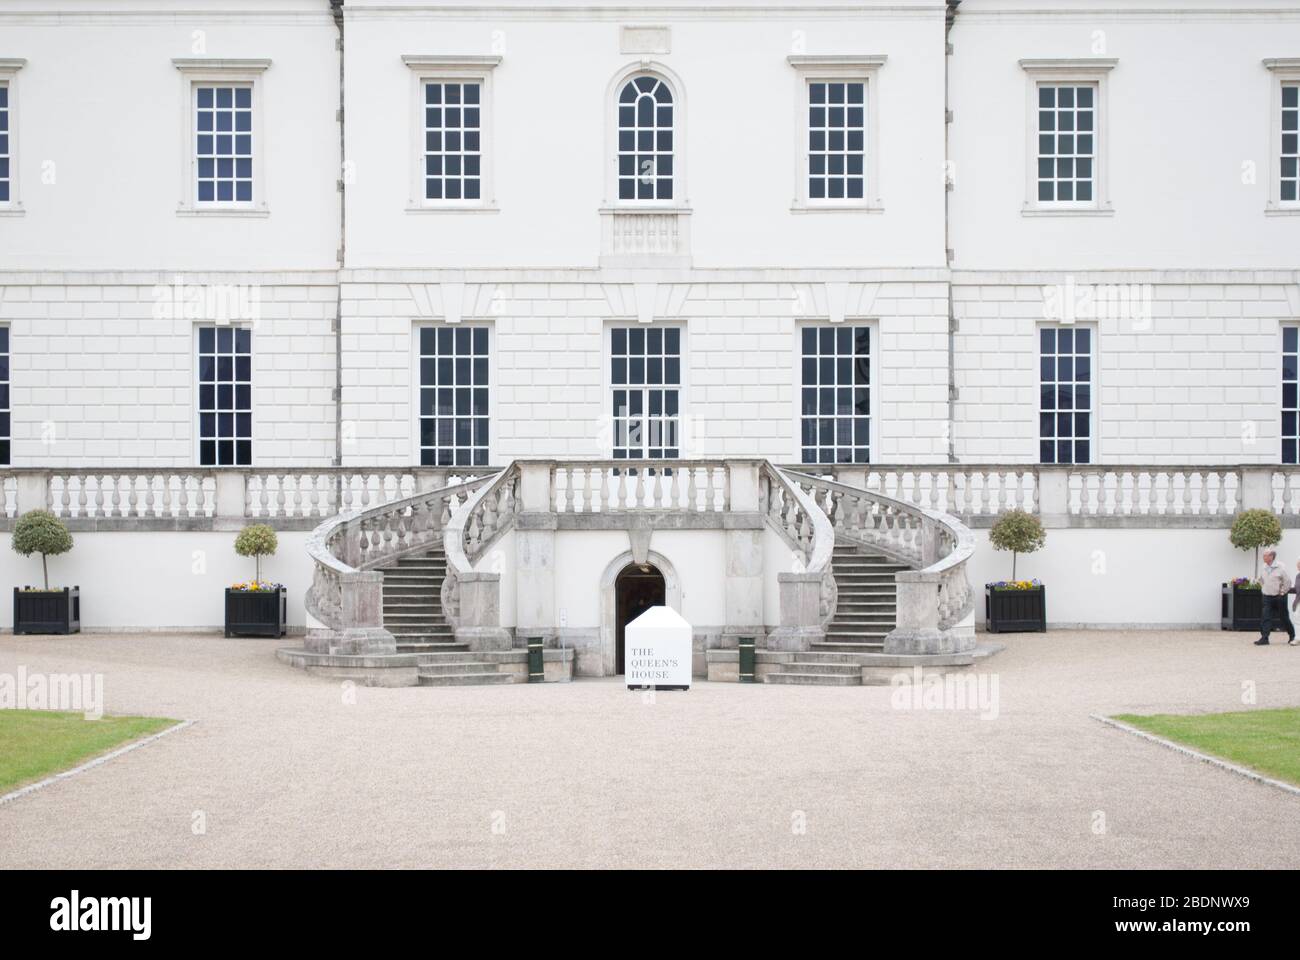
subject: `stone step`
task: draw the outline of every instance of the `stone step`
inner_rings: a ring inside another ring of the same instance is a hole
[[[424,686],[498,685],[511,683],[513,679],[510,674],[497,672],[493,673],[472,673],[430,674],[423,671],[427,668],[421,667],[417,675],[418,684]]]
[[[429,649],[419,651],[422,665],[449,662],[463,661],[467,660],[468,644],[460,643],[440,643],[426,645]],[[481,662],[496,662],[493,658],[482,659]]]
[[[428,625],[407,630],[396,630],[389,628],[390,633],[398,644],[438,643],[437,644],[454,642],[454,632],[449,628],[439,629]]]
[[[864,611],[838,612],[831,622],[830,628],[836,632],[841,632],[847,630],[868,630],[877,629],[884,625],[893,625],[896,620],[895,611]]]
[[[826,630],[826,640],[834,642],[875,642],[882,641],[890,629],[883,626],[874,625],[870,627],[852,626],[841,629],[837,623],[833,621]]]
[[[422,586],[430,584],[441,584],[444,577],[440,575],[408,574],[385,574],[383,583],[385,587],[394,586]]]
[[[857,649],[842,651],[826,650],[824,642],[816,642],[813,650],[803,651],[798,654],[801,663],[814,664],[821,666],[840,665],[850,665],[859,670],[864,666],[871,665],[869,661],[881,652],[874,644],[870,649]],[[781,664],[783,670],[789,664]]]
[[[385,604],[384,616],[386,621],[390,617],[399,622],[427,619],[431,617],[441,617],[440,610],[426,606],[423,610],[406,607],[398,609],[391,609]]]
[[[861,665],[849,662],[824,661],[820,659],[793,661],[781,664],[781,673],[792,673],[855,676],[860,676]]]
[[[446,642],[421,642],[407,643],[399,641],[396,646],[397,653],[439,654],[446,653],[461,657],[470,650],[468,643]]]
[[[855,675],[837,674],[778,672],[765,674],[765,683],[797,685],[842,686],[861,685],[861,676],[860,671],[855,671]]]
[[[385,612],[407,612],[430,611],[437,613],[441,611],[440,602],[426,598],[385,598],[383,602],[383,608]]]
[[[418,669],[418,673],[424,675],[468,674],[495,673],[499,672],[497,664],[478,661],[467,660],[463,659],[453,660],[440,660],[421,665]]]
[[[849,653],[879,653],[883,651],[883,639],[879,641],[846,641],[830,639],[823,641],[814,641],[811,646],[814,652]]]
[[[896,599],[880,595],[860,594],[846,597],[841,593],[837,606],[858,609],[894,609],[896,605]]]

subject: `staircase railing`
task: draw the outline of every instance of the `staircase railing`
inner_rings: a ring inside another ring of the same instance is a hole
[[[500,624],[500,589],[501,569],[475,570],[474,566],[499,538],[512,528],[519,510],[519,492],[520,472],[516,462],[481,484],[450,518],[443,533],[447,566],[441,593],[442,611],[458,637],[478,649],[508,648],[511,643],[510,635]]]
[[[307,649],[335,654],[375,654],[395,652],[395,641],[383,624],[382,593],[383,574],[373,568],[432,547],[443,539],[443,531],[456,511],[481,487],[489,483],[494,475],[472,478],[361,510],[339,514],[318,525],[308,537],[307,550],[314,563],[313,581],[304,601],[308,612],[323,627],[307,631]]]
[[[896,628],[885,638],[885,653],[911,654],[960,652],[974,648],[974,632],[959,627],[973,609],[974,596],[966,571],[975,547],[972,531],[954,517],[872,491],[796,471],[783,471],[815,504],[838,536],[864,545],[913,569],[896,573],[897,611]]]
[[[806,649],[811,642],[822,638],[834,611],[835,589],[831,566],[834,544],[834,532],[828,518],[810,496],[780,470],[764,460],[759,471],[759,508],[769,526],[791,547],[794,554],[793,570],[777,573],[781,625],[769,635],[769,648],[789,650]]]
[[[591,461],[557,464],[542,481],[547,512],[752,511],[753,507],[792,549],[790,569],[778,571],[781,625],[768,636],[775,649],[803,649],[823,635],[837,605],[832,559],[837,536],[855,541],[913,568],[896,574],[898,626],[886,639],[885,652],[910,653],[952,652],[973,647],[974,633],[960,628],[974,605],[966,568],[975,542],[969,530],[953,517],[886,495],[762,461],[757,468],[757,491],[752,480],[743,483],[738,507],[733,503],[730,471],[725,461],[674,462],[669,470],[607,471],[608,463]],[[326,520],[312,532],[307,545],[315,567],[306,607],[323,628],[308,632],[308,647],[333,653],[374,653],[395,651],[395,642],[382,623],[382,575],[375,568],[443,542],[447,564],[441,597],[443,612],[459,639],[478,649],[509,648],[510,632],[501,626],[500,589],[502,566],[482,562],[494,544],[514,526],[521,509],[522,468],[515,462],[505,469]]]

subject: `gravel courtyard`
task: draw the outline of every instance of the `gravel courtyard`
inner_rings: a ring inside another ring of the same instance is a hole
[[[1232,775],[1091,720],[1089,713],[1243,710],[1243,683],[1253,682],[1257,707],[1300,705],[1300,648],[1251,646],[1249,634],[1060,632],[1004,638],[1008,649],[976,668],[999,684],[996,719],[972,710],[899,710],[890,687],[828,688],[700,683],[688,693],[630,694],[615,680],[473,688],[353,689],[296,671],[274,659],[275,641],[156,635],[0,638],[0,673],[104,673],[107,711],[195,719],[198,723],[94,769],[0,806],[0,864],[9,867],[940,867],[1300,867],[1300,797]]]

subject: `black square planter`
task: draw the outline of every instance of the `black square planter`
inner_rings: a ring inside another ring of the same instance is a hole
[[[273,591],[244,591],[227,588],[225,592],[225,636],[260,636],[281,637],[286,634],[287,591],[282,587]]]
[[[1222,630],[1257,632],[1261,630],[1262,608],[1262,592],[1259,588],[1251,589],[1244,589],[1235,584],[1222,584],[1221,593],[1221,626]]]
[[[990,632],[1046,632],[1045,605],[1045,587],[1041,585],[1029,589],[1017,590],[999,590],[986,586],[986,629]]]
[[[68,634],[80,632],[80,603],[79,586],[57,590],[21,590],[14,587],[14,600],[13,621],[15,634]]]

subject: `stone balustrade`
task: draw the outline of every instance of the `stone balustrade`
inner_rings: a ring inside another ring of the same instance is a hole
[[[555,462],[551,469],[551,503],[556,513],[604,513],[657,510],[709,513],[730,510],[730,480],[726,462],[721,460],[669,460],[634,463],[616,460]]]
[[[834,480],[910,502],[929,510],[951,514],[972,527],[986,527],[1004,510],[1020,509],[1040,515],[1048,527],[1093,526],[1228,526],[1236,512],[1253,507],[1274,510],[1289,525],[1300,525],[1300,467],[1269,465],[1186,466],[1178,465],[1005,465],[947,464],[943,465],[795,465],[789,469]]]
[[[1239,510],[1258,506],[1278,513],[1288,525],[1300,525],[1300,467],[1269,465],[1210,466],[1182,465],[915,465],[790,465],[790,470],[835,480],[956,517],[974,527],[987,526],[996,515],[1011,508],[1040,514],[1048,526],[1151,525],[1227,526]],[[435,468],[275,467],[235,468],[92,467],[72,469],[0,468],[0,528],[30,509],[50,509],[76,529],[225,529],[258,519],[281,529],[307,530],[336,513],[368,509],[458,481],[466,471]],[[676,511],[719,514],[731,509],[730,476],[725,460],[657,461],[641,469],[623,460],[552,462],[550,498],[558,514]]]
[[[513,642],[509,631],[501,626],[500,607],[501,569],[476,570],[475,565],[500,537],[513,527],[521,507],[522,472],[516,463],[476,486],[444,525],[443,538],[446,568],[440,600],[444,616],[455,631],[457,639],[467,642],[473,650],[508,650]]]
[[[249,522],[267,522],[278,529],[311,530],[324,519],[342,512],[364,510],[459,481],[464,471],[428,468],[224,468],[211,469],[117,468],[43,469],[18,468],[0,469],[0,528],[7,526],[15,517],[32,509],[49,509],[75,530],[189,529],[235,529]]]
[[[777,650],[807,650],[811,643],[823,637],[825,625],[834,614],[834,582],[831,567],[835,533],[829,518],[791,473],[778,469],[763,461],[759,474],[759,507],[769,527],[777,532],[793,550],[792,570],[777,573],[781,623],[768,637],[769,648]]]

